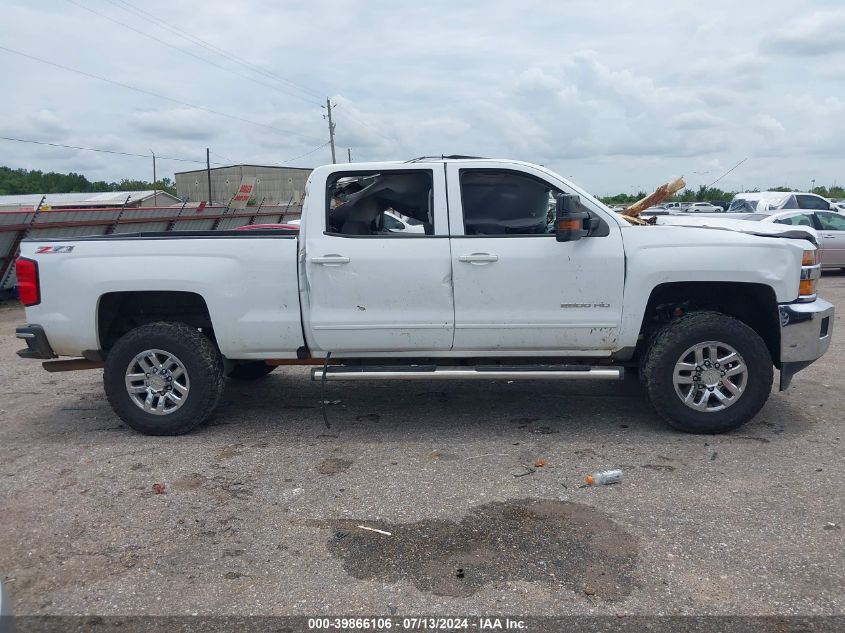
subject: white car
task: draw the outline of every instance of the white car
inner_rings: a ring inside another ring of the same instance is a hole
[[[723,213],[725,209],[720,206],[714,205],[708,202],[695,202],[682,209],[683,212],[690,213]]]
[[[816,194],[804,192],[763,191],[737,194],[731,202],[727,211],[731,214],[738,213],[774,213],[791,209],[831,211],[831,203],[825,198]]]

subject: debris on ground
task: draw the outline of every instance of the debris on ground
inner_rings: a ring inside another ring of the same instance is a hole
[[[547,464],[546,463],[545,459],[541,458],[537,458],[534,463],[534,467],[539,468],[543,467]]]
[[[516,478],[522,477],[533,474],[537,471],[534,468],[524,465],[510,473]]]
[[[586,475],[584,478],[585,483],[589,486],[596,485],[609,485],[619,483],[621,482],[622,472],[621,470],[608,470]]]
[[[718,455],[718,453],[717,451],[713,451],[709,459],[711,462],[715,461]]]
[[[392,536],[392,533],[387,531],[362,525],[355,526],[360,529],[375,532],[384,535],[388,536]]]
[[[341,404],[342,400],[321,400],[320,403],[322,405],[327,405],[325,406],[333,405],[337,405]]]
[[[157,495],[164,494],[165,492],[165,485],[161,483],[154,483],[152,486],[153,493]]]

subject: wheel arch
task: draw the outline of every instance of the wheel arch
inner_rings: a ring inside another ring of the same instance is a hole
[[[763,340],[776,367],[780,368],[780,329],[776,294],[772,287],[762,283],[685,281],[664,283],[653,288],[649,296],[640,326],[640,334],[636,354],[640,358],[653,333],[661,327],[681,315],[692,311],[713,310],[733,317],[751,327]]]
[[[198,293],[182,291],[153,291],[146,290],[111,292],[101,295],[97,303],[97,337],[100,352],[106,354],[120,337],[139,326],[159,321],[180,322],[199,329],[216,343],[213,326],[208,306],[204,298]]]

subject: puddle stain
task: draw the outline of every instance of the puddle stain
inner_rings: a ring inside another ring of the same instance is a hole
[[[583,504],[553,500],[520,499],[476,506],[459,522],[431,519],[405,524],[391,524],[369,521],[392,536],[356,529],[363,520],[309,521],[310,525],[333,530],[327,544],[330,554],[341,560],[345,572],[357,579],[387,582],[410,581],[420,591],[436,595],[459,597],[472,596],[488,583],[511,581],[537,582],[553,587],[561,586],[581,594],[587,586],[600,600],[617,601],[630,594],[634,587],[634,575],[638,554],[638,540],[611,520],[606,513]]]

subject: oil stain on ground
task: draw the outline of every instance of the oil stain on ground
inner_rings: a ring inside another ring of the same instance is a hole
[[[507,581],[526,581],[564,588],[610,601],[618,600],[630,594],[633,587],[638,547],[637,539],[614,523],[604,512],[583,504],[553,500],[522,499],[476,506],[459,522],[431,519],[405,524],[389,524],[357,520],[315,521],[310,524],[334,530],[328,544],[329,553],[342,560],[344,571],[358,579],[390,582],[409,581],[421,591],[437,595],[462,597],[473,595],[487,583]],[[361,525],[387,532],[391,535],[362,529]]]

